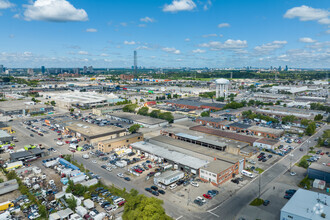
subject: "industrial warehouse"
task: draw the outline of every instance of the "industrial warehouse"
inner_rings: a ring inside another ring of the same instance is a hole
[[[234,177],[244,169],[245,165],[245,160],[243,157],[225,152],[225,144],[221,144],[224,149],[212,149],[216,145],[209,146],[206,148],[202,147],[199,143],[195,144],[191,143],[187,144],[187,141],[176,139],[175,138],[161,135],[150,139],[145,142],[139,142],[131,144],[132,150],[145,155],[146,157],[165,162],[171,164],[179,170],[187,172],[200,177],[202,181],[209,182],[216,186],[220,185]]]
[[[33,102],[29,102],[22,100],[23,101],[19,100],[18,101],[14,101],[0,102],[0,113],[5,116],[22,115],[33,115],[49,113],[54,111],[54,107],[49,105],[41,104]]]
[[[104,140],[111,139],[123,136],[127,134],[126,129],[113,126],[101,127],[100,127],[96,125],[82,122],[68,122],[65,128],[65,132],[83,140],[85,140],[90,143],[97,143],[100,141]]]
[[[161,127],[167,125],[168,125],[168,121],[160,119],[148,117],[149,116],[144,116],[136,114],[124,112],[115,112],[117,113],[112,113],[109,115],[110,119],[127,122],[127,123],[134,124],[138,124],[144,127],[149,128],[154,128]]]

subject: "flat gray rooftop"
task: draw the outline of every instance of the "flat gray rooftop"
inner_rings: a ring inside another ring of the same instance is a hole
[[[133,121],[139,123],[152,125],[157,124],[166,123],[167,121],[161,119],[149,117],[150,116],[144,116],[136,114],[124,112],[113,112],[115,113],[111,113],[108,115],[124,119]]]
[[[191,156],[181,153],[177,151],[167,149],[151,143],[140,141],[142,142],[138,142],[131,144],[130,144],[133,148],[141,150],[157,156],[160,157],[170,160],[178,164],[182,164],[182,165],[190,167],[197,170],[198,169],[205,166],[205,165],[209,163],[207,160],[203,160],[196,157]]]

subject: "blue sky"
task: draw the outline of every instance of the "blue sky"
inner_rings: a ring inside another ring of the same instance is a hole
[[[47,0],[0,0],[0,63],[8,67],[39,67],[43,64],[47,67],[74,67],[89,66],[111,68],[132,66],[134,49],[138,51],[138,65],[148,67],[240,67],[247,66],[264,67],[284,65],[300,68],[330,68],[330,4],[328,0],[210,0]]]

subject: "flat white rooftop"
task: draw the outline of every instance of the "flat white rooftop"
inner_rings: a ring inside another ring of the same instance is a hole
[[[330,215],[330,196],[323,194],[307,190],[302,189],[298,189],[296,193],[293,196],[281,210],[281,219],[283,212],[297,216],[301,219],[320,220],[329,219]],[[321,217],[321,213],[326,214],[326,218]],[[293,219],[298,219],[297,217]]]

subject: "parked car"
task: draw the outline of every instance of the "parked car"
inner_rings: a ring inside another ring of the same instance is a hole
[[[151,186],[150,188],[156,191],[158,190],[158,187],[154,186]]]
[[[159,193],[164,195],[165,193],[165,191],[163,190],[158,190]]]
[[[263,204],[264,206],[268,206],[270,203],[270,201],[268,200],[264,200]]]
[[[212,197],[211,196],[207,194],[203,194],[203,198],[204,197],[208,199],[212,199]]]

